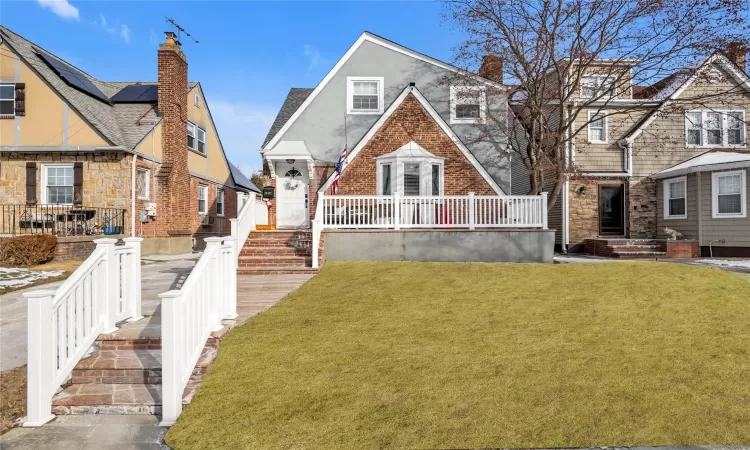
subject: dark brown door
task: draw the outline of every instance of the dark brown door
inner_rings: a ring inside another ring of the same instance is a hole
[[[601,235],[624,235],[624,185],[599,185],[599,215],[600,223],[599,230]]]

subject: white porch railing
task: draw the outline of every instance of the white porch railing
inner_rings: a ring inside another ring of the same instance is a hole
[[[28,304],[27,419],[22,426],[35,427],[43,425],[54,417],[51,412],[52,400],[56,390],[68,377],[76,365],[87,352],[100,333],[110,333],[117,329],[116,323],[125,320],[136,320],[141,318],[141,302],[140,281],[141,277],[140,254],[141,238],[124,238],[125,246],[115,246],[116,239],[104,238],[95,240],[96,249],[57,290],[38,290],[23,294]]]
[[[162,331],[162,426],[172,425],[180,415],[182,408],[182,395],[191,375],[211,332],[222,330],[222,320],[236,318],[236,237],[206,237],[206,247],[201,257],[180,289],[166,292],[159,295],[162,301],[161,311]],[[241,219],[238,226],[245,226]]]
[[[245,203],[240,210],[236,219],[230,219],[231,227],[231,236],[236,238],[235,245],[235,255],[238,259],[240,250],[246,241],[251,231],[255,229],[257,225],[268,225],[268,207],[266,203],[258,198],[255,193],[251,193]]]
[[[313,223],[313,267],[317,267],[321,233],[323,229],[388,229],[417,228],[426,229],[435,228],[450,229],[463,228],[472,230],[478,228],[538,228],[547,229],[547,192],[537,196],[477,196],[471,193],[465,196],[403,196],[397,193],[391,196],[327,196],[319,193],[315,219]]]

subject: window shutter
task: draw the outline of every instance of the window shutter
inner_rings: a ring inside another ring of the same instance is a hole
[[[82,205],[82,194],[83,172],[83,162],[75,162],[74,165],[73,181],[74,187],[74,197],[73,201],[74,205]]]
[[[37,203],[36,190],[36,163],[32,162],[26,162],[26,201],[27,205],[33,205]]]
[[[15,83],[15,116],[25,116],[25,83]]]

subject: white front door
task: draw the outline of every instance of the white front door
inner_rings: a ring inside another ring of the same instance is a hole
[[[309,179],[306,161],[298,160],[293,163],[281,162],[276,162],[276,173],[277,177],[276,184],[277,228],[307,228],[309,224],[309,215],[308,211],[309,203]]]

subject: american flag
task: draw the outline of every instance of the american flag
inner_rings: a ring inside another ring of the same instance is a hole
[[[347,155],[347,149],[346,145],[345,145],[336,166],[334,180],[332,186],[332,193],[335,195],[338,191],[338,185],[344,166]]]

